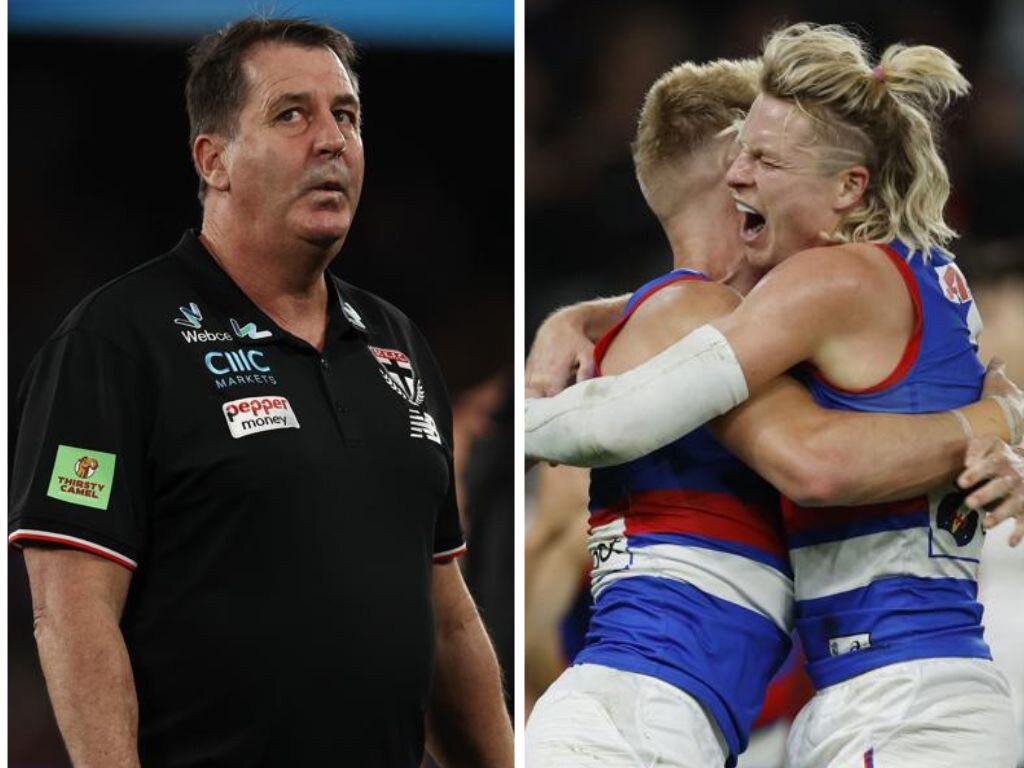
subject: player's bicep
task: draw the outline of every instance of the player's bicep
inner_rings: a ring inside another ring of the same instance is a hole
[[[855,301],[858,277],[848,262],[830,258],[827,247],[800,253],[774,269],[757,285],[734,312],[712,323],[726,338],[740,364],[749,390],[754,393],[798,363],[814,357],[847,316],[850,302]]]

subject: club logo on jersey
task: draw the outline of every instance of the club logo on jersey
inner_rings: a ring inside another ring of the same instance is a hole
[[[73,446],[58,445],[55,460],[46,496],[65,502],[104,510],[108,508],[116,460],[116,456],[110,453]]]
[[[935,267],[940,285],[947,300],[959,304],[970,302],[973,298],[963,274],[954,263]]]
[[[377,362],[385,381],[391,389],[412,406],[419,406],[425,398],[422,380],[416,376],[410,360],[406,354],[397,350],[368,346]]]
[[[299,429],[300,425],[287,399],[271,395],[248,397],[224,403],[222,409],[230,434],[236,439],[267,431],[281,429]]]
[[[183,317],[181,318],[174,318],[174,323],[183,326],[189,327],[193,329],[201,329],[203,316],[201,310],[195,302],[191,302],[189,305],[179,307],[179,310]]]
[[[945,495],[940,503],[936,515],[936,525],[939,529],[947,531],[951,535],[958,546],[963,547],[970,543],[978,529],[979,515],[977,511],[968,508],[962,505],[966,494],[961,492]]]
[[[361,330],[367,330],[366,327],[357,311],[347,302],[342,301],[342,312],[351,324],[355,327]]]
[[[238,338],[248,338],[256,340],[272,337],[272,332],[265,330],[257,330],[256,324],[251,322],[241,327],[234,318],[230,318],[231,327]]]

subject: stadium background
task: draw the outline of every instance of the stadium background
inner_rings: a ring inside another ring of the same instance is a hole
[[[357,41],[368,172],[352,234],[333,268],[339,275],[396,303],[422,328],[440,361],[456,408],[462,504],[471,551],[463,565],[498,648],[508,680],[512,681],[512,408],[509,400],[513,333],[513,65],[512,0],[431,3],[406,0],[264,3],[220,1],[203,3],[10,0],[9,9],[9,259],[8,364],[10,408],[29,361],[67,312],[91,290],[175,245],[183,229],[201,223],[183,99],[186,49],[203,34],[252,12],[308,17],[338,26]],[[69,766],[46,695],[32,636],[31,608],[21,554],[9,551],[8,761],[11,766]]]
[[[914,0],[896,3],[887,0],[659,2],[654,0],[621,3],[608,0],[526,0],[526,336],[528,343],[542,319],[555,308],[582,299],[625,293],[670,267],[671,255],[658,223],[646,207],[634,180],[629,148],[644,93],[659,75],[679,61],[755,55],[766,32],[786,22],[807,21],[851,24],[870,40],[877,51],[896,41],[942,46],[958,61],[973,86],[972,96],[949,111],[943,148],[954,184],[947,217],[963,236],[953,247],[970,281],[987,326],[982,338],[982,356],[1001,355],[1015,380],[1024,384],[1024,218],[1020,215],[1024,186],[1024,4],[1017,0]],[[1024,551],[1011,551],[1004,543],[1010,529],[1004,526],[989,535],[981,576],[987,633],[997,659],[1015,686],[1016,712],[1024,736],[1024,655],[1018,641],[1024,634],[1019,595],[1024,583]],[[531,546],[541,547],[532,531],[560,526],[548,520],[536,526],[538,507],[550,512],[552,504],[585,504],[577,482],[544,480],[528,479],[527,580],[527,649],[532,648],[530,633],[544,618],[530,613],[534,595],[539,605],[557,593],[550,582],[531,589]],[[526,659],[527,697],[531,696],[531,658]],[[538,500],[538,485],[549,498]],[[767,768],[771,761],[753,763]]]

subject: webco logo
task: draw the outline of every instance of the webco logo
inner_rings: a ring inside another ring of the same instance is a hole
[[[235,439],[265,431],[289,428],[299,429],[300,425],[286,398],[270,396],[254,396],[224,403],[222,409],[231,435]]]

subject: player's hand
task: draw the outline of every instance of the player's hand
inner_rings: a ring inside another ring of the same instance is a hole
[[[593,354],[594,346],[584,331],[586,316],[581,307],[568,307],[552,314],[542,324],[538,330],[526,362],[525,382],[527,390],[527,397],[551,397],[573,383],[592,377],[594,365]]]
[[[1010,518],[1015,519],[1015,526],[1009,540],[1010,546],[1017,546],[1024,537],[1024,449],[1010,446],[1001,440],[989,437],[972,439],[969,444],[965,460],[965,468],[957,480],[960,488],[970,488],[981,483],[965,500],[968,507],[980,511],[987,507],[995,507],[983,518],[983,525],[987,530]]]

